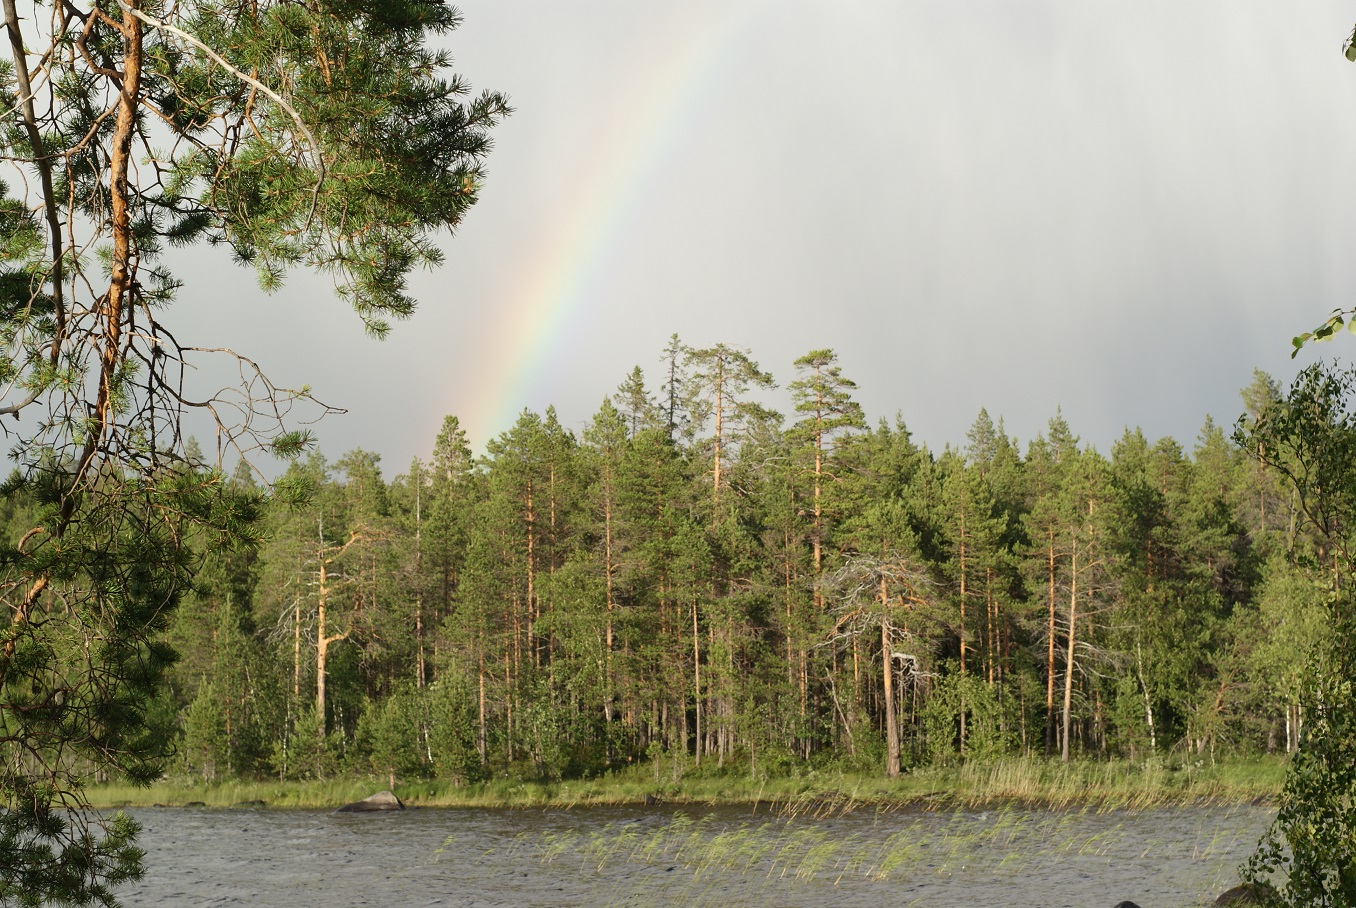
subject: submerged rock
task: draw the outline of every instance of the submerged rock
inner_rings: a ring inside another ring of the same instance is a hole
[[[1140,906],[1132,901],[1127,900],[1118,903],[1113,908],[1140,908]]]
[[[390,790],[379,792],[359,801],[344,806],[338,809],[338,812],[363,812],[404,810],[405,806]]]
[[[1238,908],[1245,906],[1260,906],[1265,904],[1268,899],[1276,894],[1275,889],[1266,883],[1260,884],[1241,884],[1226,891],[1219,896],[1213,904],[1217,908],[1227,908],[1232,905]]]

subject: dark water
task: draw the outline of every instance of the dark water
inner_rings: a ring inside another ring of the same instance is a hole
[[[144,880],[119,892],[126,906],[325,906],[510,906],[514,907],[693,905],[828,908],[835,906],[1105,906],[1130,898],[1145,908],[1204,905],[1230,884],[1270,818],[1270,811],[1253,807],[1197,807],[1128,812],[999,810],[983,812],[860,811],[827,819],[773,817],[743,809],[583,808],[568,810],[422,810],[366,815],[311,811],[152,809],[131,811],[142,824],[148,871]]]

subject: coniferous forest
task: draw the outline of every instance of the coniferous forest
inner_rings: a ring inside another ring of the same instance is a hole
[[[774,379],[737,347],[688,348],[673,338],[657,383],[636,367],[578,433],[562,426],[554,412],[525,412],[477,458],[455,416],[448,416],[429,453],[390,477],[372,452],[310,453],[290,465],[267,498],[242,467],[230,482],[261,494],[262,528],[257,545],[205,549],[196,588],[168,633],[181,656],[158,714],[164,733],[178,736],[178,771],[210,781],[231,777],[308,779],[355,772],[466,783],[491,778],[581,778],[664,756],[696,769],[787,776],[808,764],[894,775],[913,767],[1020,754],[1063,759],[1294,751],[1305,725],[1299,687],[1311,647],[1325,634],[1325,587],[1334,559],[1279,475],[1245,450],[1249,422],[1282,399],[1277,385],[1260,371],[1243,395],[1237,428],[1207,420],[1190,444],[1128,430],[1106,454],[1090,448],[1056,411],[1044,432],[1022,445],[982,410],[964,439],[936,452],[914,441],[903,417],[868,424],[831,350],[813,351],[794,363],[793,414],[771,413],[756,398]]]

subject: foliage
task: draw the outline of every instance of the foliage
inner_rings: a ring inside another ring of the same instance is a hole
[[[421,714],[421,704],[411,687],[402,686],[398,691],[378,702],[370,701],[358,722],[354,741],[366,755],[371,771],[380,776],[409,778],[421,775],[427,765],[427,759],[421,752],[429,747],[423,736],[430,723]]]
[[[388,480],[376,455],[358,450],[330,462],[317,452],[289,468],[304,500],[258,500],[270,538],[253,553],[212,554],[171,630],[186,659],[168,670],[188,755],[217,740],[230,756],[217,762],[218,786],[266,774],[308,791],[374,777],[458,803],[539,802],[613,781],[632,793],[773,791],[787,773],[811,786],[844,772],[875,774],[887,795],[956,784],[1036,800],[1050,779],[1061,779],[1057,803],[1075,803],[1088,765],[1119,775],[1103,782],[1131,803],[1150,803],[1165,790],[1211,795],[1216,760],[1282,748],[1279,727],[1313,729],[1311,705],[1295,703],[1305,658],[1332,626],[1322,603],[1338,549],[1320,525],[1323,512],[1284,492],[1294,457],[1247,458],[1277,448],[1250,434],[1231,441],[1208,419],[1194,447],[1127,431],[1107,458],[1081,444],[1060,415],[1024,449],[982,412],[961,447],[936,453],[916,443],[901,419],[866,429],[813,413],[788,428],[751,398],[762,382],[747,382],[739,415],[724,391],[718,487],[711,385],[683,387],[692,410],[677,438],[645,404],[644,377],[633,369],[623,384],[629,413],[607,401],[577,436],[553,413],[524,413],[475,460],[456,420],[446,422],[429,459]],[[1247,391],[1245,427],[1281,425],[1280,396],[1263,376]],[[815,351],[825,386],[797,388],[806,405],[849,391],[829,351]],[[26,506],[14,501],[14,526],[28,525]],[[218,722],[198,692],[214,690]],[[1069,751],[1068,765],[1040,759]]]
[[[204,683],[200,687],[197,695],[183,713],[184,738],[180,754],[185,768],[188,772],[201,775],[205,782],[214,781],[219,766],[224,770],[229,768],[227,752],[227,727],[218,702],[216,691],[211,683]]]
[[[1012,742],[1003,729],[1001,710],[993,688],[973,675],[949,674],[935,686],[923,711],[922,722],[926,736],[929,761],[936,765],[946,765],[960,759],[981,762],[989,761],[1011,751]],[[959,745],[962,723],[967,729],[963,752]]]
[[[1235,435],[1267,465],[1285,476],[1295,490],[1298,505],[1317,531],[1315,562],[1327,591],[1326,628],[1330,633],[1323,645],[1314,648],[1310,666],[1300,675],[1299,710],[1305,721],[1300,747],[1287,777],[1277,817],[1246,869],[1247,877],[1258,882],[1280,872],[1286,879],[1277,899],[1286,905],[1348,905],[1356,899],[1356,690],[1351,679],[1356,668],[1356,632],[1350,588],[1356,573],[1356,554],[1351,533],[1356,524],[1356,482],[1349,467],[1356,455],[1356,372],[1314,365],[1299,373],[1286,396],[1240,425]],[[1280,664],[1282,689],[1293,688],[1295,653],[1273,646],[1262,651]],[[1297,631],[1305,612],[1291,606],[1276,616]],[[1301,598],[1279,586],[1268,598]],[[1263,614],[1280,611],[1273,604]]]
[[[312,489],[301,506],[268,505],[272,540],[257,556],[203,582],[200,605],[175,625],[194,662],[174,671],[184,710],[205,676],[234,710],[228,745],[233,755],[251,750],[246,736],[281,743],[270,770],[293,778],[349,771],[469,785],[487,777],[562,782],[614,773],[661,753],[658,776],[762,777],[791,767],[912,768],[1040,751],[1049,726],[1055,753],[1152,758],[1180,750],[1205,760],[1218,752],[1280,747],[1275,730],[1293,710],[1296,661],[1324,628],[1300,594],[1315,582],[1303,559],[1318,536],[1301,514],[1291,555],[1273,546],[1270,562],[1252,554],[1252,535],[1273,532],[1280,494],[1259,498],[1258,474],[1209,420],[1194,451],[1129,432],[1107,459],[1084,449],[1058,416],[1025,455],[981,412],[963,449],[934,454],[914,444],[902,422],[868,431],[814,416],[784,430],[764,417],[724,436],[721,508],[713,511],[714,440],[693,420],[691,437],[674,441],[646,412],[643,376],[633,369],[623,386],[631,417],[607,400],[577,440],[553,414],[526,413],[475,462],[455,420],[444,426],[430,460],[387,482],[374,455],[356,451],[331,464],[318,455],[292,468]],[[326,559],[331,647],[326,663],[326,733],[316,731],[319,565]],[[815,351],[827,388],[847,392],[830,351]],[[829,400],[808,384],[797,389],[808,405]],[[894,690],[885,691],[887,648]],[[250,772],[234,755],[231,772]]]
[[[310,441],[293,419],[326,411],[306,390],[280,389],[247,357],[181,336],[166,315],[181,283],[171,272],[171,249],[199,242],[227,248],[273,290],[294,265],[326,272],[374,335],[415,308],[404,283],[411,268],[439,262],[438,232],[456,227],[478,196],[489,130],[509,109],[493,92],[472,99],[464,82],[449,73],[449,52],[429,47],[460,23],[454,8],[424,0],[230,4],[201,0],[169,6],[144,2],[33,4],[21,15],[17,0],[5,0],[8,58],[0,66],[0,103],[10,112],[0,132],[0,405],[17,470],[0,491],[7,517],[0,548],[0,801],[5,853],[0,858],[0,901],[113,904],[113,886],[140,873],[134,825],[81,812],[83,778],[112,773],[142,783],[159,776],[174,746],[155,714],[176,657],[165,638],[177,606],[189,596],[239,605],[252,596],[251,548],[261,540],[262,491],[222,470],[225,455],[298,454]],[[187,757],[199,771],[232,772],[258,762],[263,686],[250,683],[246,641],[254,631],[240,608],[210,626],[215,644],[206,648],[200,634],[181,635],[194,649],[197,697],[185,717]],[[184,416],[195,409],[217,430],[215,459],[184,439]],[[194,586],[207,552],[236,554],[224,574]],[[222,359],[241,376],[235,387],[194,386],[191,375],[218,374]],[[300,488],[291,484],[281,497],[298,503]]]
[[[1292,346],[1291,359],[1295,358],[1305,345],[1311,342],[1331,341],[1344,326],[1352,333],[1356,335],[1356,320],[1348,321],[1352,316],[1356,314],[1356,310],[1339,308],[1334,310],[1325,321],[1310,331],[1301,334],[1292,338]],[[1350,49],[1353,45],[1349,39],[1345,46],[1350,59]]]
[[[1276,818],[1243,872],[1247,880],[1264,883],[1280,875],[1285,881],[1275,899],[1287,907],[1335,908],[1356,904],[1356,767],[1356,685],[1352,673],[1356,666],[1352,640],[1356,642],[1356,629],[1349,622],[1338,628],[1334,647],[1306,673],[1302,699],[1308,706],[1306,736],[1287,773]]]

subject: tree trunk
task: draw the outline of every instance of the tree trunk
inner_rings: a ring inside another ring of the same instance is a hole
[[[1052,527],[1048,533],[1048,625],[1047,670],[1045,754],[1048,759],[1053,753],[1055,730],[1054,693],[1055,685],[1056,587],[1054,532]]]
[[[966,675],[966,599],[967,595],[966,580],[966,544],[964,509],[962,508],[960,519],[959,559],[960,563],[960,596],[959,619],[959,674],[962,681],[959,702],[959,748],[961,756],[965,756],[967,731],[966,714],[965,687],[963,681]]]
[[[1156,752],[1156,732],[1151,699],[1144,676],[1142,646],[1137,639],[1136,643],[1138,674],[1142,691],[1145,711],[1146,723],[1150,738],[1151,751]]]
[[[1075,539],[1073,546],[1071,562],[1071,591],[1068,614],[1068,634],[1065,679],[1063,707],[1062,747],[1061,758],[1066,764],[1070,758],[1070,737],[1071,701],[1075,660],[1075,633],[1078,571],[1077,566],[1077,544]]]
[[[535,522],[534,499],[532,484],[529,479],[526,494],[526,572],[527,593],[526,612],[527,616],[526,639],[528,654],[532,659],[534,666],[539,666],[535,636],[536,600],[535,579]]]
[[[695,755],[696,765],[700,766],[703,749],[702,692],[701,686],[698,614],[697,601],[694,597],[692,604],[692,633],[694,666],[693,667],[695,715]]]
[[[817,392],[815,444],[815,457],[813,489],[813,561],[815,582],[815,603],[817,611],[822,611],[824,603],[823,596],[819,581],[822,577],[822,516],[821,501],[823,429],[822,424],[822,394]]]
[[[424,631],[424,614],[422,555],[422,472],[416,469],[414,477],[416,497],[416,508],[415,519],[416,529],[415,538],[416,554],[415,577],[416,588],[415,619],[416,645],[416,686],[421,689],[426,686],[427,676]]]
[[[894,686],[892,657],[890,646],[889,621],[882,621],[882,641],[884,666],[883,673],[887,739],[887,777],[894,779],[900,775],[900,743]]]
[[[713,471],[713,513],[712,517],[713,525],[719,524],[719,495],[721,479],[723,427],[724,422],[723,403],[723,362],[718,362],[715,386],[716,403],[715,408],[715,424]]]
[[[316,703],[319,735],[323,738],[327,731],[326,704],[326,676],[328,651],[330,640],[326,637],[327,623],[327,573],[325,560],[322,553],[319,568],[317,652],[316,666],[317,672],[317,690]]]
[[[613,577],[615,568],[613,558],[611,465],[605,466],[604,503],[605,551],[605,582],[606,616],[604,659],[605,688],[604,693],[604,712],[606,721],[611,723],[614,717],[613,698],[614,685],[612,659],[614,644],[614,596]]]
[[[478,653],[478,716],[479,724],[477,744],[481,765],[485,765],[488,759],[487,740],[486,691],[486,675],[484,655],[484,642],[482,633]]]

